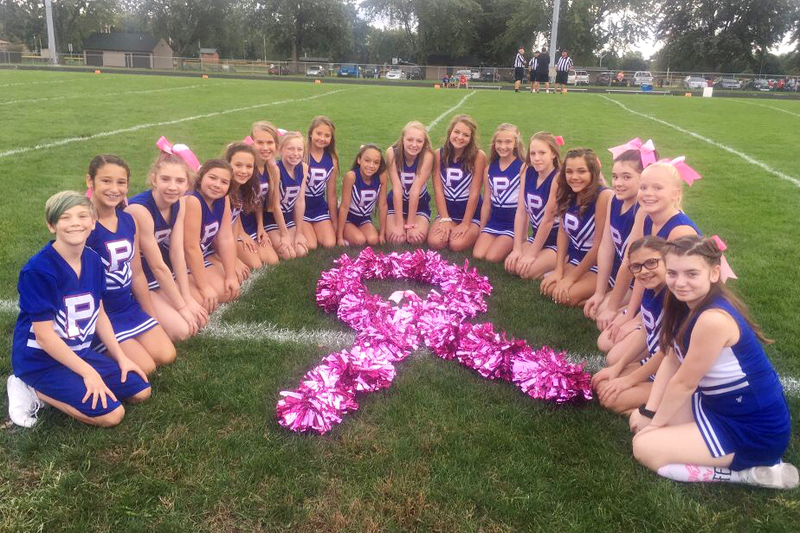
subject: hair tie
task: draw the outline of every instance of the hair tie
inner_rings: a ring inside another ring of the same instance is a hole
[[[723,283],[724,283],[729,279],[738,279],[738,278],[730,266],[724,254],[722,254],[720,260],[720,276]],[[729,248],[724,241],[717,235],[713,235],[712,238],[721,253]]]
[[[652,138],[643,143],[640,138],[637,137],[624,144],[609,148],[608,151],[611,152],[613,158],[616,159],[623,153],[627,151],[634,150],[639,151],[642,167],[645,168],[651,164],[656,162],[656,150]]]
[[[254,145],[255,143],[251,136],[249,135],[242,140],[242,143],[247,145],[250,146]]]
[[[555,140],[557,146],[564,146],[565,144],[565,142],[563,136],[557,135],[558,136],[554,136]]]
[[[685,162],[685,156],[680,156],[673,159],[666,158],[658,161],[660,163],[664,163],[671,164],[678,172],[682,180],[692,187],[694,181],[701,179],[701,175],[687,164]]]

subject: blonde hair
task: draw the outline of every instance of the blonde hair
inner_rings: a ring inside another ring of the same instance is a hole
[[[267,121],[257,121],[252,124],[251,129],[251,136],[257,131],[263,131],[268,133],[274,138],[276,145],[278,144],[279,136],[277,129],[271,122]]]
[[[682,196],[683,188],[682,184],[683,182],[679,172],[672,163],[664,162],[657,162],[648,166],[642,171],[641,176],[644,176],[658,170],[663,170],[667,173],[668,177],[679,192],[678,197],[675,203],[675,207],[680,210],[682,209]]]
[[[498,157],[495,147],[495,142],[498,135],[502,132],[512,132],[515,137],[514,157],[521,159],[524,152],[524,148],[521,141],[521,135],[520,131],[516,125],[508,123],[501,123],[496,129],[492,137],[491,142],[489,159],[490,163],[495,161]]]
[[[55,226],[61,216],[68,210],[76,206],[82,206],[88,209],[93,219],[97,218],[95,207],[87,196],[78,192],[69,190],[59,192],[51,196],[45,203],[45,219],[48,225]]]
[[[526,164],[531,165],[532,167],[530,146],[533,141],[539,141],[548,145],[553,155],[553,160],[552,162],[555,169],[559,169],[561,164],[559,146],[555,136],[549,132],[541,131],[536,133],[530,138],[526,154]]]
[[[152,164],[148,172],[148,184],[151,188],[159,171],[163,165],[172,164],[180,166],[185,172],[187,177],[189,190],[190,188],[191,190],[197,177],[183,158],[176,154],[164,152],[160,152]]]
[[[289,131],[282,136],[278,145],[278,152],[280,153],[283,149],[290,141],[295,139],[299,139],[303,145],[304,151],[305,153],[306,146],[305,139],[302,134],[298,131]]]
[[[425,125],[418,121],[410,121],[403,127],[399,138],[391,147],[394,152],[395,159],[394,163],[398,173],[402,172],[402,166],[405,160],[405,152],[403,142],[405,135],[409,129],[417,129],[423,132],[424,142],[420,155],[427,151],[428,152],[433,153],[432,144]]]

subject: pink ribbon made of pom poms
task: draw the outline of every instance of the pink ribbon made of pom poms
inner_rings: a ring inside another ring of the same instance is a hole
[[[342,420],[344,414],[358,409],[357,394],[376,391],[390,387],[396,374],[394,363],[404,360],[423,343],[436,355],[447,360],[456,360],[486,378],[511,381],[530,397],[560,403],[592,399],[590,376],[579,364],[568,363],[564,353],[557,353],[547,346],[535,351],[523,340],[511,339],[488,323],[474,324],[466,321],[487,310],[485,298],[493,290],[488,281],[466,262],[460,267],[445,260],[436,252],[419,251],[376,255],[371,248],[365,248],[356,259],[343,254],[336,262],[336,267],[322,273],[317,285],[316,302],[322,309],[337,316],[357,332],[354,347],[327,355],[320,364],[305,374],[298,389],[283,392],[276,408],[278,422],[292,431],[326,433]],[[439,286],[424,299],[409,291],[398,291],[388,300],[370,293],[364,283],[370,279],[405,279]]]

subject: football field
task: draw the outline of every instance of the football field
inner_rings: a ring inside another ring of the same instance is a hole
[[[330,249],[258,272],[237,301],[217,312],[208,330],[178,346],[178,360],[152,376],[153,396],[146,404],[128,408],[124,423],[110,431],[86,427],[46,408],[34,429],[0,428],[0,531],[242,531],[486,531],[796,531],[800,516],[800,491],[780,492],[728,485],[679,484],[659,478],[634,462],[626,420],[591,404],[558,407],[532,400],[508,383],[490,382],[465,368],[422,351],[400,364],[392,388],[362,397],[359,408],[325,436],[293,434],[278,425],[274,411],[281,390],[295,389],[303,374],[331,351],[349,346],[353,335],[336,317],[324,314],[313,301],[317,279],[346,250]],[[541,129],[564,137],[567,149],[582,145],[597,150],[609,182],[612,158],[606,149],[636,137],[653,139],[662,158],[683,156],[704,178],[684,191],[684,209],[707,235],[718,234],[728,245],[727,258],[739,278],[730,282],[774,344],[766,349],[785,384],[795,427],[785,460],[800,464],[800,319],[800,249],[797,232],[800,209],[800,101],[572,93],[564,95],[320,83],[0,70],[0,391],[0,412],[7,413],[5,378],[10,371],[11,338],[16,316],[16,281],[21,266],[50,238],[43,219],[44,200],[61,189],[85,190],[84,176],[92,156],[110,152],[125,159],[132,169],[131,195],[143,190],[159,136],[189,145],[201,160],[219,156],[227,143],[244,138],[255,120],[269,120],[284,129],[306,131],[312,117],[323,113],[334,121],[342,173],[349,168],[360,145],[371,141],[387,148],[410,119],[428,124],[434,147],[440,146],[451,116],[464,112],[476,118],[483,150],[498,123],[516,123],[526,140]],[[538,295],[538,284],[507,276],[500,264],[473,263],[494,287],[487,314],[477,316],[536,348],[546,343],[597,370],[596,329],[578,310],[560,308]],[[369,282],[370,289],[385,295],[409,285],[405,281]],[[443,254],[461,264],[465,254]],[[429,287],[411,284],[421,294]]]

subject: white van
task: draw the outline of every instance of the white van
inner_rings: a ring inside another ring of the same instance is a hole
[[[650,71],[638,71],[634,73],[633,81],[633,85],[638,86],[644,85],[648,85],[653,86],[653,77]]]

